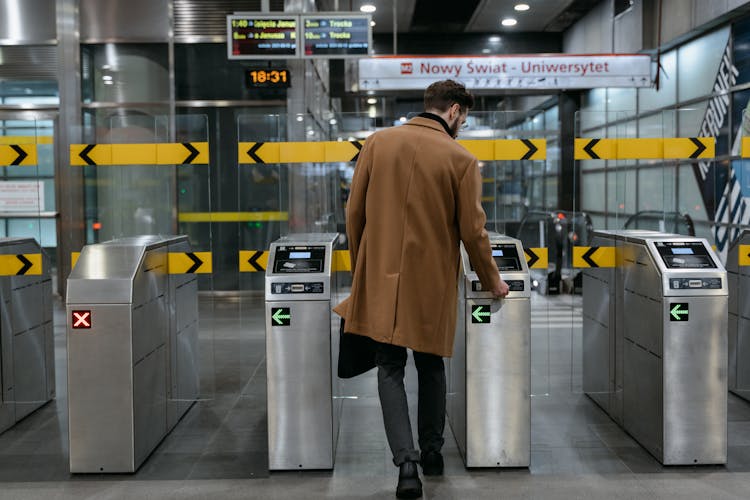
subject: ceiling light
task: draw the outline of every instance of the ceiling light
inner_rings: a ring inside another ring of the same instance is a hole
[[[517,24],[517,20],[513,18],[504,18],[501,22],[502,25],[505,26],[514,26]]]
[[[373,105],[377,103],[377,99],[375,98],[368,98],[367,100],[367,104]]]
[[[329,120],[329,124],[331,125],[335,125],[337,124],[337,120],[334,118],[333,118]]]
[[[404,116],[401,116],[399,119],[400,122],[405,123],[407,120],[408,119]]]
[[[499,43],[501,40],[502,39],[498,36],[492,36],[487,40],[492,43]]]
[[[360,11],[366,13],[372,13],[376,11],[376,7],[374,5],[370,4],[365,4],[360,7]]]
[[[372,27],[376,26],[376,22],[375,21],[371,21],[370,24],[371,28]]]
[[[517,11],[526,11],[530,9],[530,6],[527,4],[522,3],[515,5],[514,8]]]
[[[299,114],[296,116],[296,120],[299,122],[302,122],[304,119],[303,115]]]
[[[481,50],[483,54],[488,54],[490,53],[490,49],[486,48]]]

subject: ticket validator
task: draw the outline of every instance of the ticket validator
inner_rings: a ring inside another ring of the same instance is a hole
[[[494,300],[490,292],[484,291],[465,250],[461,246],[461,264],[462,270],[459,286],[457,324],[454,352],[448,363],[448,390],[447,413],[460,452],[467,467],[528,467],[530,463],[530,379],[531,295],[529,271],[521,241],[493,233],[490,237],[492,253],[501,275],[509,286],[510,292],[504,299]]]
[[[335,397],[338,392],[338,378],[334,370],[338,347],[338,323],[333,327],[332,302],[338,301],[337,273],[332,268],[333,256],[339,242],[339,234],[295,234],[283,237],[271,244],[266,274],[265,297],[268,415],[269,470],[333,469],[341,402]]]
[[[727,459],[727,338],[728,294],[727,273],[705,239],[662,233],[623,230],[594,232],[593,246],[615,247],[617,265],[615,269],[591,268],[584,273],[583,292],[583,390],[645,448],[664,465],[725,464]]]

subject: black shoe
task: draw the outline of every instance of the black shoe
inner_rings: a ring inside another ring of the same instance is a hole
[[[441,453],[437,451],[430,451],[426,452],[422,452],[420,462],[425,476],[436,476],[443,475],[444,467],[444,461]]]
[[[408,461],[400,464],[399,478],[396,493],[397,498],[407,499],[418,498],[422,497],[422,484],[419,478],[416,462]]]

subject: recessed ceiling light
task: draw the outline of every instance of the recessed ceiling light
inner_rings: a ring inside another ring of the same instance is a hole
[[[494,43],[499,43],[501,40],[502,39],[498,36],[493,36],[489,37],[489,42]]]
[[[526,11],[530,9],[530,6],[527,4],[522,3],[515,5],[514,8],[517,11]]]
[[[504,18],[501,22],[502,25],[505,26],[514,26],[517,24],[517,20],[513,18]]]
[[[370,4],[365,4],[360,7],[360,11],[366,13],[372,13],[376,11],[376,7],[374,5]]]
[[[375,98],[368,98],[366,103],[372,105],[377,103],[377,99]]]

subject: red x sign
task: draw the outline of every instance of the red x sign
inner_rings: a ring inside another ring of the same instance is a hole
[[[78,311],[72,311],[72,329],[91,329],[91,310],[80,310]]]

